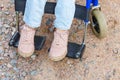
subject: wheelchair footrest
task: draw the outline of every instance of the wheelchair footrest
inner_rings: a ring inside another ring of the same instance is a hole
[[[84,54],[85,46],[86,45],[80,44],[82,45],[70,42],[68,44],[68,52],[66,56],[70,58],[77,59],[78,58],[82,58],[83,54]]]
[[[67,48],[67,53],[66,57],[75,59],[82,58],[83,54],[84,54],[85,46],[86,45],[80,44],[82,45],[70,42],[68,42],[68,47],[67,45],[68,50]],[[48,50],[49,53],[50,49],[50,47]]]
[[[46,41],[46,37],[44,36],[35,36],[34,40],[35,50],[41,50],[42,49],[45,42]]]
[[[35,50],[41,50],[45,42],[46,38],[45,36],[35,36],[34,39]],[[9,42],[9,46],[12,46],[17,48],[19,43],[20,35],[18,31],[17,32],[16,31],[12,37]]]

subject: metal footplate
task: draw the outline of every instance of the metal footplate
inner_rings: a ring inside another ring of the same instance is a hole
[[[34,36],[34,42],[35,50],[41,50],[45,42],[46,38],[45,36]],[[17,48],[19,43],[20,35],[18,31],[16,31],[12,37],[9,42],[9,46],[12,46]]]
[[[68,44],[68,50],[67,57],[75,59],[82,58],[84,51],[86,47],[85,45],[81,44],[82,45],[70,42]]]

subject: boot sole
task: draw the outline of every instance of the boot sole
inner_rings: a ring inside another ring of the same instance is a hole
[[[26,58],[31,56],[34,52],[34,50],[29,53],[25,53],[21,51],[18,49],[18,54],[23,57]]]
[[[63,59],[64,59],[67,54],[67,51],[64,53],[65,54],[57,57],[53,57],[49,56],[50,59],[54,61],[59,61]]]

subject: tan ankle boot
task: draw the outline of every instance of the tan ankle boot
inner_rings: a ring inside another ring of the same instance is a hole
[[[34,41],[35,29],[28,27],[30,26],[24,25],[21,27],[20,39],[18,47],[18,52],[21,56],[25,57],[29,57],[33,54],[34,50]]]
[[[67,52],[68,36],[69,34],[68,30],[62,30],[56,29],[56,31],[54,33],[54,39],[51,46],[49,54],[50,59],[54,61],[58,61],[61,60],[66,56]]]

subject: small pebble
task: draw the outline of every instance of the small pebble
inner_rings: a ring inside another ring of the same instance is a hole
[[[8,63],[7,66],[8,68],[12,68],[12,65]]]
[[[71,64],[69,60],[68,59],[67,64]]]
[[[22,72],[22,76],[24,76],[25,77],[27,73],[26,72]]]
[[[0,60],[4,60],[4,57],[0,57]]]
[[[4,50],[2,46],[0,46],[0,54],[3,54],[4,52]]]
[[[13,68],[18,74],[19,70],[19,69],[15,67]]]
[[[5,52],[4,57],[7,57],[8,55],[8,53],[6,53]]]
[[[109,72],[107,72],[105,76],[106,80],[110,80],[111,76],[111,73]]]
[[[7,28],[11,27],[7,24],[2,25]]]
[[[13,2],[14,4],[14,0],[10,0],[12,4]]]
[[[1,69],[4,67],[1,65],[0,68]]]
[[[5,15],[9,15],[11,13],[9,11],[5,11],[4,13]]]
[[[9,57],[10,55],[10,58],[15,58],[16,56],[16,52],[15,51],[11,53],[10,53]]]
[[[2,73],[2,76],[6,74],[4,73]]]
[[[0,27],[2,27],[2,22],[0,20]]]
[[[17,62],[18,61],[14,59],[10,61],[10,62],[12,66],[16,66]]]
[[[3,78],[0,80],[10,80],[10,78],[8,77],[7,78]]]
[[[2,31],[3,33],[7,30],[6,29],[5,27],[2,27]]]
[[[24,77],[22,76],[21,75],[20,80],[24,80]]]
[[[29,73],[32,75],[36,75],[38,72],[35,70],[34,70]]]
[[[114,54],[118,54],[119,51],[118,48],[115,48],[113,51]]]
[[[33,60],[37,59],[36,58],[36,55],[32,55],[31,58]]]

